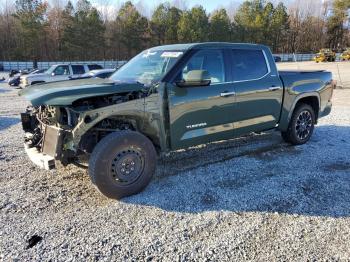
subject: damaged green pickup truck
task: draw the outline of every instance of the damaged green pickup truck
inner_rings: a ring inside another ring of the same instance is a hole
[[[104,195],[116,199],[139,192],[149,183],[155,170],[158,154],[214,141],[231,139],[248,133],[274,129],[280,130],[284,141],[297,145],[305,143],[311,138],[317,119],[331,113],[331,98],[335,85],[330,72],[320,71],[298,71],[278,72],[269,48],[261,45],[221,43],[202,43],[161,46],[152,48],[141,53],[127,63],[108,79],[89,79],[66,81],[34,85],[19,92],[33,105],[20,115],[25,133],[25,146],[30,159],[38,165],[47,169],[54,168],[56,161],[66,164],[73,163],[84,157],[89,159],[89,174],[92,181]]]

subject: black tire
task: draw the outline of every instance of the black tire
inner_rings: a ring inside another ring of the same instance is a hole
[[[281,132],[282,137],[284,141],[290,143],[294,145],[300,145],[306,143],[311,137],[313,133],[315,121],[315,113],[313,109],[310,105],[301,103],[297,106],[294,111],[291,118],[288,128],[286,132]]]
[[[151,141],[146,137],[140,133],[133,131],[126,130],[112,133],[103,138],[95,147],[89,160],[89,173],[91,180],[102,194],[110,198],[119,199],[123,197],[138,193],[148,185],[155,171],[157,158],[156,151]]]

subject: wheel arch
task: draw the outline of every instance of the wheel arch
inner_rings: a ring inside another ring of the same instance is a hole
[[[293,110],[290,114],[289,121],[293,112],[297,107],[298,105],[302,103],[310,105],[313,109],[315,114],[315,121],[317,124],[319,109],[320,111],[320,100],[319,96],[317,96],[311,95],[313,96],[308,96],[302,97],[296,101],[295,106],[294,104]]]
[[[320,96],[318,92],[310,92],[306,93],[302,93],[297,96],[296,97],[288,113],[284,114],[284,118],[282,115],[278,129],[282,131],[286,131],[291,120],[292,115],[295,110],[300,103],[304,103],[309,105],[314,109],[315,117],[315,123],[316,125],[318,119],[320,108],[321,103]],[[287,109],[282,109],[285,110]]]
[[[105,115],[105,117],[101,117],[91,123],[87,123],[87,125],[80,125],[83,127],[81,129],[76,131],[74,137],[76,148],[78,148],[89,139],[89,134],[97,132],[107,134],[120,131],[129,129],[133,131],[137,131],[147,137],[158,151],[160,144],[158,133],[155,127],[145,118],[143,114],[131,114],[126,112],[123,114],[115,114]],[[108,121],[112,121],[118,126],[114,129],[105,129],[105,131],[99,127],[102,123]],[[103,137],[97,135],[95,147],[97,144]]]

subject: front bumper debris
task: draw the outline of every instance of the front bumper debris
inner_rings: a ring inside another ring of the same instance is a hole
[[[24,144],[25,150],[30,160],[36,165],[43,169],[50,170],[55,168],[55,161],[54,157],[48,155],[40,152],[39,151],[36,147],[30,147],[26,144]]]

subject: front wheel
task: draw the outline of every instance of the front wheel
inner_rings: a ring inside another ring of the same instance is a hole
[[[119,199],[139,192],[148,185],[155,171],[156,165],[156,151],[151,141],[146,137],[140,133],[132,131],[119,131],[110,134],[103,138],[96,146],[93,151],[89,161],[89,174],[92,181],[101,193],[110,198]]]
[[[304,104],[300,104],[294,111],[287,130],[286,132],[282,132],[282,137],[285,141],[294,145],[300,145],[306,143],[311,137],[313,133],[315,120],[315,113],[313,109],[310,105]]]

